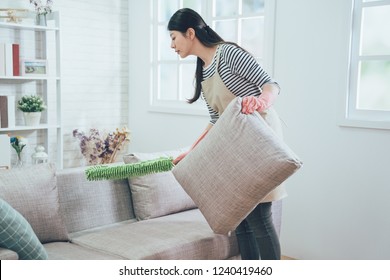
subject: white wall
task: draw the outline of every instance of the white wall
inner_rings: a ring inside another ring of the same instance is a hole
[[[275,73],[284,90],[278,104],[279,110],[289,126],[286,132],[286,140],[302,158],[305,164],[304,168],[289,181],[289,197],[285,202],[282,240],[284,254],[302,259],[390,259],[390,252],[384,248],[390,248],[390,220],[387,215],[390,211],[390,179],[389,170],[390,164],[389,131],[339,127],[340,104],[347,91],[347,76],[348,44],[350,23],[349,19],[352,1],[319,1],[300,0],[296,1],[279,0],[277,6]]]
[[[111,132],[128,125],[128,0],[107,1],[101,0],[58,0],[54,2],[54,10],[59,10],[61,14],[62,62],[63,129],[64,137],[64,168],[82,165],[84,162],[77,141],[72,135],[72,131],[77,128],[88,132],[90,128],[96,128],[103,132]]]
[[[390,220],[387,215],[390,211],[390,164],[389,131],[340,127],[339,120],[342,98],[346,95],[347,83],[349,20],[352,0],[296,0],[277,0],[275,66],[275,78],[282,85],[282,92],[276,106],[281,116],[288,126],[285,130],[285,140],[304,162],[304,167],[287,181],[289,196],[284,202],[284,207],[281,242],[283,254],[300,259],[389,259]],[[143,151],[155,151],[185,146],[192,143],[207,123],[207,118],[201,117],[148,112],[150,85],[147,79],[149,72],[149,1],[129,0],[130,22],[130,109],[129,116],[133,135],[132,150]]]

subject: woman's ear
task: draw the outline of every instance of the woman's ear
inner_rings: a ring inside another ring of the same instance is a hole
[[[187,38],[191,39],[192,40],[195,36],[195,30],[192,28],[188,28],[186,34]]]

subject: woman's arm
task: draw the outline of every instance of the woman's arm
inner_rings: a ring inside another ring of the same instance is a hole
[[[259,97],[251,96],[244,97],[242,101],[242,113],[247,114],[251,114],[255,111],[262,112],[266,110],[271,106],[272,106],[275,100],[279,94],[280,89],[278,85],[275,83],[265,83],[262,88],[262,92]]]
[[[202,140],[204,139],[204,138],[212,127],[213,125],[210,123],[209,123],[204,131],[193,144],[188,151],[185,152],[181,154],[176,158],[173,160],[173,164],[178,164],[190,151],[194,149],[197,144]]]

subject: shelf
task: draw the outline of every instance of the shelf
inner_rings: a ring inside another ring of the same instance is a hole
[[[33,25],[21,24],[14,23],[0,22],[0,28],[19,29],[17,30],[23,29],[23,30],[42,31],[57,31],[60,29],[56,27],[42,26]]]
[[[37,130],[43,130],[51,128],[58,128],[61,126],[57,125],[51,125],[45,124],[41,124],[37,126],[16,126],[12,128],[0,128],[0,132],[5,132],[20,131]]]
[[[34,76],[30,75],[32,76],[0,76],[0,80],[25,80],[29,81],[38,80],[52,80],[50,79],[60,80],[60,77],[50,76]]]
[[[0,128],[0,134],[4,134],[19,135],[27,138],[29,143],[43,145],[50,156],[49,160],[56,163],[57,167],[61,169],[63,165],[63,136],[61,120],[61,103],[62,99],[61,86],[61,58],[60,47],[61,43],[60,18],[60,13],[55,11],[47,15],[47,22],[48,26],[41,26],[35,25],[35,12],[31,12],[21,23],[0,22],[0,28],[1,34],[6,33],[1,39],[6,43],[17,43],[22,44],[20,57],[32,57],[44,59],[48,62],[48,69],[46,74],[38,75],[5,76],[3,71],[0,77],[1,91],[1,95],[14,96],[16,100],[25,94],[34,94],[41,95],[45,100],[47,107],[47,112],[44,116],[44,123],[34,126],[17,125],[26,123],[21,121],[21,115],[15,116],[17,126],[4,128]]]

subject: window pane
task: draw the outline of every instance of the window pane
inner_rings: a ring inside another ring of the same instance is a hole
[[[222,21],[215,21],[214,24],[215,24],[214,29],[225,41],[237,42],[237,20],[226,20]]]
[[[163,26],[159,26],[158,29],[158,60],[177,60],[178,56],[170,46],[171,44],[171,37],[170,39],[169,33],[165,25]]]
[[[213,15],[216,16],[234,16],[238,15],[238,0],[228,0],[230,1],[222,0],[214,0],[213,3]]]
[[[363,8],[362,29],[362,49],[361,53],[364,55],[390,55],[390,24],[385,24],[390,17],[390,5],[386,6]]]
[[[159,66],[158,77],[159,91],[158,98],[161,100],[177,100],[178,96],[177,87],[178,76],[177,67],[176,65],[169,65],[163,64]]]
[[[196,64],[184,64],[182,65],[181,66],[181,75],[182,75],[180,80],[181,84],[181,100],[186,100],[193,97],[194,92],[195,88],[195,74]]]
[[[179,9],[179,1],[177,0],[159,0],[158,3],[158,18],[159,22],[165,22],[169,21],[170,17]]]
[[[360,75],[358,90],[358,103],[357,105],[358,109],[369,110],[390,110],[390,61],[366,61],[361,63],[360,68]]]
[[[193,9],[203,16],[210,25],[224,40],[238,43],[253,54],[259,62],[263,59],[264,25],[265,0],[156,0],[151,2],[157,19],[153,18],[153,55],[152,72],[155,73],[153,81],[153,86],[156,90],[152,98],[162,102],[154,104],[170,104],[169,106],[178,106],[183,102],[167,102],[170,101],[183,101],[193,97],[195,86],[195,82],[194,78],[196,65],[196,56],[191,56],[187,57],[183,60],[170,48],[171,42],[169,32],[166,28],[168,22],[171,16],[179,9],[184,7]],[[205,102],[200,99],[199,102]]]
[[[242,34],[241,42],[242,46],[246,49],[253,55],[256,57],[263,57],[263,49],[264,27],[264,19],[262,16],[261,18],[245,19],[242,20],[242,29],[241,36]]]
[[[201,10],[201,1],[197,0],[183,0],[183,7],[188,8],[190,8],[198,12],[199,14]]]
[[[243,8],[242,6],[242,11],[243,15],[256,13],[260,13],[264,12],[264,0],[243,0],[242,2]]]

